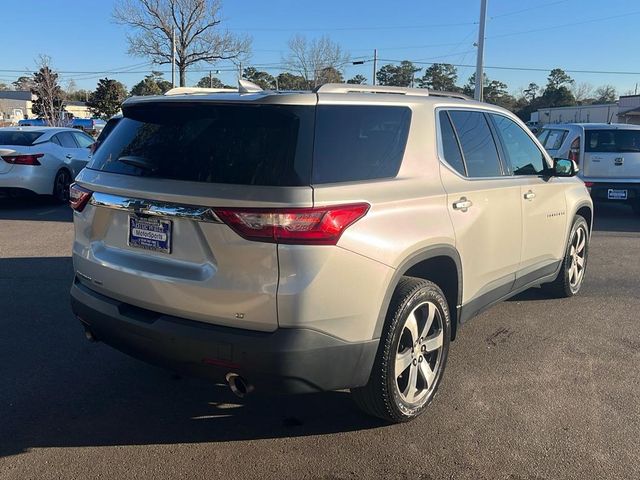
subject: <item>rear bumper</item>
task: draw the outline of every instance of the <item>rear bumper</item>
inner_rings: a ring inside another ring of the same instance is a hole
[[[627,201],[632,202],[640,200],[640,183],[622,183],[594,182],[589,189],[592,197],[594,201],[601,201],[622,202]],[[626,198],[610,198],[609,192],[610,190],[621,191],[626,191]]]
[[[279,329],[273,332],[261,332],[210,325],[141,309],[94,292],[77,281],[71,288],[72,310],[97,339],[137,358],[184,373],[223,382],[226,373],[233,372],[242,376],[255,387],[257,393],[302,393],[359,387],[367,383],[378,346],[378,340],[350,343],[310,329]]]
[[[8,172],[0,174],[0,191],[9,192],[14,191],[19,189],[28,191],[42,195],[51,194],[53,190],[53,178],[50,172],[42,166],[14,165]]]

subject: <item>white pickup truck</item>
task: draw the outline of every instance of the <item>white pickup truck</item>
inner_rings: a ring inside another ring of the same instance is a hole
[[[603,201],[622,202],[630,204],[636,214],[640,214],[640,125],[618,124],[575,123],[571,124],[546,124],[538,134],[538,138],[553,158],[566,158],[576,161],[581,169],[579,175],[590,190],[592,197],[595,201]]]

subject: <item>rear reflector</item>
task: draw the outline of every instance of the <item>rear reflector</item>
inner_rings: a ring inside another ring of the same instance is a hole
[[[266,209],[238,208],[240,209],[214,208],[215,213],[230,227],[241,236],[249,240],[286,244],[325,245],[335,245],[344,231],[348,227],[364,216],[371,206],[366,203],[310,208]]]
[[[10,164],[19,165],[26,165],[37,166],[42,164],[37,160],[45,155],[43,154],[30,154],[28,155],[10,155],[2,156],[2,159],[6,162]]]
[[[586,181],[588,182],[584,182],[586,187],[590,187],[589,188],[593,186],[594,184],[594,182],[590,182]]]
[[[72,209],[78,212],[82,212],[92,195],[91,191],[80,186],[74,183],[70,186],[69,193],[69,203]]]

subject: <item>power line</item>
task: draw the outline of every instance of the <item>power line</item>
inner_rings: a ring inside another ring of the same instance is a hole
[[[491,20],[498,18],[503,18],[501,17],[516,15],[521,13],[530,11],[534,10],[538,10],[545,7],[556,5],[568,2],[570,0],[558,0],[552,2],[541,4],[527,8],[517,10],[501,14],[490,16]]]
[[[508,33],[495,35],[486,38],[490,39],[507,37],[531,33],[551,30],[581,25],[615,19],[630,16],[639,15],[640,11],[635,11],[633,12],[629,12],[624,14],[620,14],[607,17],[603,17],[557,25],[534,29],[527,30]]]
[[[418,29],[431,28],[443,28],[473,25],[477,24],[479,22],[459,22],[457,23],[427,24],[417,25],[374,26],[367,27],[363,26],[340,27],[326,28],[277,28],[261,27],[239,28],[232,28],[233,31],[248,31],[252,32],[259,31],[289,32],[287,31],[300,32],[307,31],[311,32],[342,31],[390,30]]]

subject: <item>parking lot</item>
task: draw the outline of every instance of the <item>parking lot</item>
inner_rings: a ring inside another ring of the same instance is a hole
[[[580,296],[567,300],[548,300],[537,290],[530,290],[486,312],[463,328],[450,353],[447,375],[435,401],[425,415],[410,424],[389,426],[361,415],[344,392],[293,397],[236,399],[227,389],[199,380],[179,377],[126,356],[106,346],[87,342],[69,307],[68,291],[72,276],[70,253],[73,231],[71,210],[42,200],[2,201],[0,207],[0,479],[53,478],[285,478],[298,479],[402,478],[423,479],[458,478],[552,479],[561,478],[638,478],[640,442],[640,294],[640,220],[625,206],[597,206],[587,279]]]

